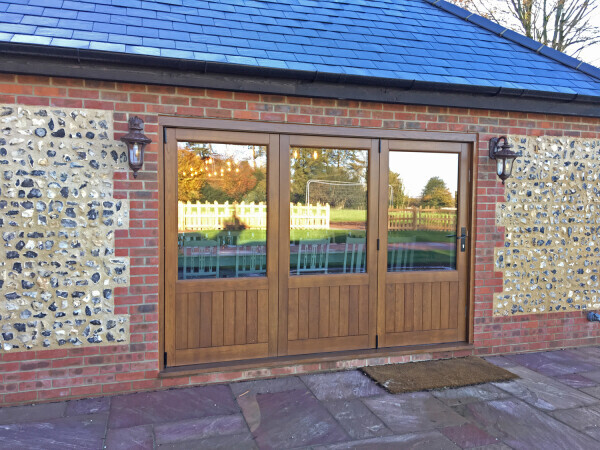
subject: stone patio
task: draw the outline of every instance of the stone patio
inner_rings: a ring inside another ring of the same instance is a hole
[[[486,359],[519,375],[520,380],[438,391],[393,395],[388,394],[359,371],[317,374],[217,385],[0,409],[0,448],[37,449],[231,449],[273,449],[296,448],[332,449],[359,448],[428,449],[597,449],[600,436],[600,346],[575,349],[492,357]]]

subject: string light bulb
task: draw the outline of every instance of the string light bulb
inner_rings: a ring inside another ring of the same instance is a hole
[[[298,157],[298,151],[296,150],[294,150],[294,158],[297,159]]]
[[[313,159],[315,159],[315,161],[318,157],[318,152],[315,150],[314,149],[313,155]]]

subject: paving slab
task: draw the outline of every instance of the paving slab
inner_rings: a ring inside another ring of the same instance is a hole
[[[541,353],[529,353],[513,355],[507,355],[506,358],[520,365],[544,375],[552,377],[579,372],[583,372],[593,370],[597,367],[591,364],[579,361],[574,358],[569,358],[568,355],[562,355],[558,352],[543,352]]]
[[[273,393],[299,389],[306,389],[306,387],[299,377],[295,376],[286,376],[288,377],[260,380],[239,382],[231,383],[230,386],[233,393],[237,398],[248,395],[253,395],[265,393]]]
[[[465,424],[458,426],[443,428],[439,430],[442,434],[458,445],[463,449],[470,448],[480,447],[498,443],[498,439],[492,436],[485,431],[470,423],[465,423]]]
[[[372,396],[385,394],[387,392],[361,371],[357,370],[306,375],[300,377],[319,400],[325,400],[348,399]]]
[[[352,439],[366,439],[393,434],[378,417],[373,414],[364,404],[360,399],[352,399],[350,400],[332,400],[323,402],[325,406],[333,416],[342,426]]]
[[[566,410],[555,411],[551,415],[562,422],[580,431],[586,431],[589,429],[596,431],[600,426],[600,404],[594,406],[577,408]]]
[[[6,449],[11,448],[22,450],[38,449],[65,449],[82,450],[93,449],[97,450],[101,449],[106,429],[107,413],[90,415],[57,418],[41,422],[26,422],[0,425],[0,448]]]
[[[66,402],[60,402],[56,403],[50,403],[35,405],[18,406],[12,407],[0,408],[0,424],[5,424],[31,422],[37,422],[59,418],[64,416],[66,409]]]
[[[369,409],[385,423],[387,427],[397,434],[404,434],[430,430],[437,428],[460,425],[466,422],[466,420],[440,401],[427,392],[416,392],[412,393],[367,398],[362,400]]]
[[[453,406],[480,401],[486,401],[509,397],[510,394],[489,383],[484,384],[450,389],[437,390],[431,391],[431,394],[448,406]]]
[[[595,387],[585,388],[581,388],[580,390],[586,394],[596,398],[599,399],[600,399],[600,386],[593,386]]]
[[[144,425],[136,427],[112,429],[108,430],[106,438],[105,445],[108,450],[145,450],[154,448],[154,439],[153,430],[151,425]]]
[[[586,450],[597,448],[597,442],[588,436],[579,432],[520,400],[512,398],[483,402],[477,402],[461,406],[464,410],[464,414],[474,423],[491,435],[500,438],[502,442],[515,449],[531,450],[536,449],[544,450],[563,449],[575,450],[579,449]]]
[[[205,439],[213,436],[234,435],[249,432],[242,414],[236,414],[227,416],[215,416],[198,419],[188,420],[164,424],[158,424],[154,426],[156,442],[158,444]]]
[[[206,439],[178,442],[159,445],[157,448],[161,450],[247,450],[254,450],[258,449],[250,433],[243,434],[218,436],[211,437]]]
[[[521,377],[522,378],[508,382],[492,383],[497,387],[530,404],[538,408],[549,411],[560,409],[567,409],[581,406],[585,406],[596,403],[597,399],[561,383],[552,378],[543,375],[523,367],[515,367],[507,369]]]
[[[430,431],[428,432],[407,434],[396,436],[383,437],[365,440],[355,441],[339,444],[327,446],[319,446],[313,447],[313,450],[341,450],[345,449],[368,450],[376,449],[379,450],[395,450],[399,449],[406,450],[460,450],[460,448],[447,438],[437,431]]]
[[[110,397],[101,397],[99,398],[94,398],[68,401],[66,404],[66,415],[69,416],[77,415],[94,414],[109,411],[111,399]]]
[[[234,400],[230,388],[224,384],[154,392],[149,392],[113,397],[111,405],[109,423],[109,428],[127,428],[140,425],[148,424],[172,422],[189,419],[220,415],[228,415],[238,413],[239,409]]]
[[[261,420],[257,427],[252,431],[256,442],[260,449],[280,449],[334,443],[348,441],[349,437],[342,428],[333,418],[321,403],[307,390],[299,390],[301,389],[276,393],[256,394],[256,400]]]
[[[574,373],[572,374],[563,375],[555,377],[556,380],[571,387],[578,389],[582,388],[593,387],[597,385],[598,383],[578,373]]]

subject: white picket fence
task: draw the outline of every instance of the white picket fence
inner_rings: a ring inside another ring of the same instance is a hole
[[[178,202],[178,231],[211,230],[223,229],[229,224],[233,224],[236,219],[245,229],[267,229],[266,207],[265,203],[228,203],[220,204],[216,202],[212,203],[204,203]],[[330,205],[314,205],[290,204],[290,228],[295,229],[328,229],[330,221]]]

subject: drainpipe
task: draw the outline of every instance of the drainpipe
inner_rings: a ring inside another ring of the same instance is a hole
[[[596,321],[600,322],[600,313],[596,312],[589,312],[587,315],[587,319],[591,322]]]

